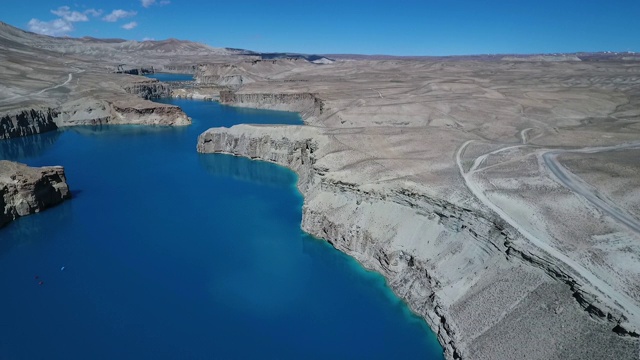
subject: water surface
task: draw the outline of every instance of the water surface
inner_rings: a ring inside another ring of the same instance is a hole
[[[195,77],[191,74],[184,74],[162,73],[155,73],[153,74],[145,74],[144,76],[151,78],[157,79],[160,81],[166,82],[179,81],[193,81]]]
[[[241,123],[301,123],[295,113],[238,109],[212,102],[164,100],[182,106],[195,124],[187,127],[106,126],[83,127],[0,142],[0,156],[37,166],[55,164],[64,165],[74,198],[52,209],[20,219],[0,230],[0,359],[330,359],[442,359],[442,350],[423,320],[412,315],[404,304],[389,291],[381,276],[363,270],[354,260],[300,231],[302,197],[295,188],[296,175],[277,165],[224,155],[196,153],[196,137],[207,128]]]

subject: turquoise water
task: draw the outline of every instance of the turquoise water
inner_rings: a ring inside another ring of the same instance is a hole
[[[296,174],[276,165],[223,155],[196,153],[196,137],[207,128],[241,123],[300,123],[297,114],[232,108],[215,103],[184,100],[163,100],[181,106],[195,122],[187,127],[104,126],[100,127],[81,127],[25,138],[0,141],[0,156],[34,165],[64,164],[74,198],[52,209],[17,220],[0,231],[0,359],[254,359],[442,359],[442,350],[423,320],[416,318],[389,290],[380,276],[362,269],[354,260],[300,231],[302,199],[295,186]]]
[[[151,78],[157,79],[160,81],[166,82],[175,81],[193,81],[194,79],[193,75],[189,74],[181,74],[161,73],[156,73],[152,74],[145,74],[144,76]]]

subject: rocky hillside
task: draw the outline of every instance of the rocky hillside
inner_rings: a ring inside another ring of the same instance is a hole
[[[231,50],[224,48],[215,48],[204,44],[177,39],[138,41],[119,39],[98,39],[90,37],[76,38],[45,36],[21,30],[0,21],[0,43],[9,41],[38,49],[48,50],[60,53],[81,55],[101,59],[130,59],[132,55],[136,58],[152,58],[158,56],[224,56],[240,54],[242,50]]]

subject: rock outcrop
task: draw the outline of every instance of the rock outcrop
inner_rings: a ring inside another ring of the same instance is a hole
[[[57,204],[71,197],[63,168],[59,166],[36,168],[29,167],[23,164],[1,160],[0,165],[0,210],[0,227],[1,227],[21,216],[32,214]]]
[[[164,106],[151,106],[147,107],[143,106],[124,104],[113,104],[112,107],[114,111],[114,117],[111,122],[115,124],[134,124],[153,125],[176,126],[183,126],[191,124],[191,120],[179,107],[170,105]]]
[[[636,351],[633,337],[620,337],[611,330],[615,327],[624,328],[623,317],[603,307],[581,290],[581,281],[569,270],[554,262],[521,239],[517,231],[489,214],[461,207],[423,193],[409,185],[390,188],[344,180],[335,166],[341,151],[332,139],[331,130],[306,126],[259,126],[242,125],[229,128],[210,129],[199,137],[197,150],[202,153],[225,153],[277,163],[295,171],[299,174],[298,187],[304,196],[302,230],[326,240],[338,249],[355,258],[367,268],[382,273],[395,293],[406,302],[414,312],[424,318],[436,333],[448,359],[504,359],[523,358],[533,353],[537,359],[592,358],[630,358]],[[593,321],[584,310],[603,320]]]

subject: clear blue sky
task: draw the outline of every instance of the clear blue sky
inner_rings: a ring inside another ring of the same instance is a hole
[[[322,0],[312,1],[282,0],[278,1],[260,0],[227,1],[207,0],[196,1],[178,0],[73,0],[16,0],[3,3],[0,20],[23,29],[58,35],[121,38],[137,40],[176,38],[197,41],[218,47],[234,47],[266,52],[343,53],[409,55],[446,55],[504,53],[541,53],[587,51],[640,51],[640,0],[421,0],[379,0]]]

